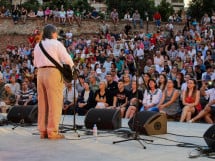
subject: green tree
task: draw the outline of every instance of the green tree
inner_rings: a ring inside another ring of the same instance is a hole
[[[23,6],[28,10],[30,10],[37,11],[40,5],[38,1],[36,0],[30,0],[26,2],[21,5]]]
[[[171,4],[165,0],[162,0],[160,4],[160,5],[157,6],[157,9],[161,15],[162,19],[162,21],[167,21],[170,15],[172,15],[174,12],[174,10]]]
[[[120,18],[124,18],[123,17],[127,10],[128,11],[129,11],[131,15],[134,11],[134,10],[138,9],[138,10],[142,17],[143,19],[145,16],[145,12],[148,12],[150,16],[151,15],[154,13],[155,9],[154,5],[154,1],[150,0],[118,0],[106,0],[106,3],[108,7],[108,12],[110,12],[114,9],[112,8],[116,8],[119,14]]]
[[[192,0],[187,11],[187,14],[193,18],[197,18],[195,19],[200,20],[204,14],[205,13],[209,13],[207,14],[211,15],[215,8],[215,1],[213,0]]]
[[[11,3],[12,5],[11,1],[5,0],[0,0],[0,6],[5,6],[7,8],[11,8]]]

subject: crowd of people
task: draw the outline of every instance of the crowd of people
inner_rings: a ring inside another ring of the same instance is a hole
[[[165,113],[169,118],[173,118],[183,122],[190,122],[203,121],[209,123],[214,123],[215,119],[215,83],[215,23],[215,13],[210,17],[206,13],[200,23],[193,19],[187,19],[183,28],[176,30],[171,21],[165,25],[160,24],[161,18],[158,12],[153,16],[157,27],[154,32],[150,33],[142,30],[131,34],[131,29],[126,33],[126,29],[120,33],[112,32],[108,28],[104,28],[105,22],[101,28],[101,32],[99,35],[74,37],[70,31],[65,33],[61,31],[58,38],[65,46],[74,63],[74,67],[79,71],[71,83],[65,83],[65,88],[63,92],[64,101],[62,103],[62,110],[64,114],[72,114],[75,112],[80,115],[86,115],[87,111],[92,108],[120,109],[121,113],[121,117],[130,118],[134,116],[137,111],[155,111]],[[37,104],[37,68],[33,66],[34,54],[34,45],[40,41],[40,32],[37,28],[34,33],[38,36],[37,41],[31,42],[28,37],[29,44],[22,44],[19,46],[8,45],[5,51],[1,51],[0,58],[1,62],[0,85],[0,98],[2,111],[16,105],[28,105]],[[136,22],[140,22],[140,28],[143,24],[138,14],[138,10],[136,10],[133,16],[136,26]],[[115,9],[111,15],[114,17],[113,22],[115,25],[118,21]],[[63,16],[59,21],[65,23]]]

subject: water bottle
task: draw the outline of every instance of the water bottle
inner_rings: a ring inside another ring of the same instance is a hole
[[[96,124],[94,124],[93,129],[93,134],[95,141],[97,141],[97,137],[98,133],[97,132],[97,128]]]

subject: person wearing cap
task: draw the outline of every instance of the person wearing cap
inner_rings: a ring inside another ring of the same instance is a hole
[[[34,66],[38,68],[37,82],[38,98],[38,127],[40,134],[40,138],[42,139],[46,138],[51,139],[61,139],[65,136],[59,133],[59,125],[61,117],[62,112],[63,98],[63,89],[64,83],[62,75],[60,71],[56,67],[45,55],[40,48],[39,44],[37,44],[34,49]],[[61,42],[57,40],[58,35],[57,28],[53,25],[49,24],[44,27],[43,32],[42,40],[41,42],[44,48],[51,57],[53,58],[61,65],[65,64],[69,64],[72,69],[74,64],[71,58],[66,49]]]

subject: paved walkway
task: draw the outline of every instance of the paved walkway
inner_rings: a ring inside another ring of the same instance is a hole
[[[74,131],[69,131],[65,133],[66,139],[54,141],[46,139],[40,140],[36,126],[17,127],[13,130],[13,125],[0,126],[0,161],[42,161],[40,160],[49,161],[121,161],[142,161],[140,160],[149,161],[186,161],[191,160],[188,156],[191,151],[193,155],[197,153],[195,146],[190,148],[176,146],[182,142],[191,143],[201,146],[206,146],[204,139],[202,137],[205,132],[211,125],[207,124],[201,124],[195,123],[191,124],[187,123],[172,122],[168,122],[168,133],[163,135],[149,136],[141,135],[141,138],[153,140],[153,143],[141,142],[147,147],[144,150],[139,142],[135,141],[125,142],[117,144],[111,142],[125,139],[127,135],[126,133],[117,133],[113,131],[99,131],[97,142],[93,137],[90,130],[82,129],[77,131],[80,136],[79,138]],[[65,116],[64,123],[69,129],[73,123],[73,116]],[[129,131],[127,124],[128,120],[123,120],[122,124],[124,131]],[[77,124],[84,125],[84,117],[77,117]],[[212,160],[202,156],[195,159],[196,160],[201,161]],[[192,136],[194,137],[185,137],[181,135]]]

